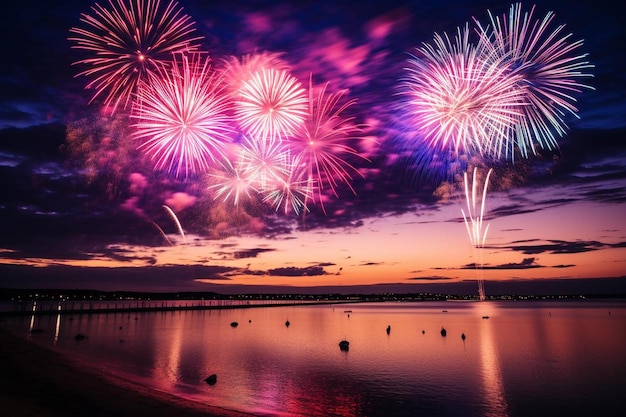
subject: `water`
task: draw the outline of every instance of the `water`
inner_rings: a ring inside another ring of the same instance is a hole
[[[192,311],[61,315],[12,317],[2,324],[35,341],[91,362],[108,371],[185,398],[260,415],[291,416],[546,416],[604,416],[621,415],[626,404],[623,391],[626,386],[626,301],[566,301],[562,302],[457,302],[373,303]],[[340,351],[338,343],[345,338],[350,342],[349,352]],[[215,372],[218,382],[210,387],[203,379]],[[80,332],[88,338],[78,341],[73,337]],[[442,326],[447,330],[447,337],[440,336]],[[41,333],[29,333],[31,328],[42,329]]]

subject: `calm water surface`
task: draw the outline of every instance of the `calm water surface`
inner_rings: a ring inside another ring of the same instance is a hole
[[[35,341],[89,361],[106,370],[173,394],[198,401],[260,415],[294,416],[622,416],[626,405],[626,301],[566,301],[562,302],[454,302],[374,303],[193,311],[63,315],[12,317],[2,324]],[[215,372],[218,382],[210,387],[203,379]],[[349,351],[340,351],[338,344],[344,338],[350,342]],[[73,336],[82,332],[87,338],[77,342]],[[42,329],[42,333],[29,333],[31,328]],[[440,333],[442,327],[448,332],[445,338]]]

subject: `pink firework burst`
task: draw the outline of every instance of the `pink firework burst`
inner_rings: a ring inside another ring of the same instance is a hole
[[[425,44],[408,61],[408,75],[403,83],[404,93],[407,97],[406,108],[413,124],[423,139],[433,148],[441,150],[449,148],[455,151],[486,153],[493,143],[504,140],[521,112],[520,107],[524,105],[524,96],[517,86],[517,75],[508,73],[505,66],[487,56],[488,52],[481,43],[476,47],[469,42],[469,30],[467,25],[462,31],[459,27],[453,41],[446,35],[435,34],[433,45]]]
[[[286,61],[282,60],[282,53],[261,52],[259,53],[248,54],[239,58],[235,56],[222,59],[223,66],[222,71],[226,83],[233,94],[237,94],[244,82],[249,81],[253,74],[266,70],[272,69],[278,71],[290,71],[291,69]]]
[[[289,171],[284,173],[275,181],[261,192],[263,196],[263,202],[271,204],[276,212],[281,211],[285,214],[292,212],[298,215],[303,211],[308,211],[307,202],[312,199],[311,188],[308,181],[305,177],[305,171],[296,166],[292,165]]]
[[[560,25],[551,30],[550,26],[553,22],[555,15],[550,11],[542,20],[533,20],[534,5],[529,12],[523,13],[521,3],[511,5],[508,17],[502,15],[502,20],[489,12],[491,25],[484,29],[475,19],[482,41],[489,50],[489,54],[507,67],[511,74],[515,76],[517,81],[517,88],[524,92],[528,105],[521,107],[522,112],[516,116],[516,122],[508,136],[511,140],[498,144],[493,148],[496,154],[512,155],[515,144],[523,157],[528,156],[529,151],[536,154],[534,143],[542,148],[555,149],[558,145],[555,136],[563,136],[567,130],[565,116],[569,114],[578,118],[575,95],[592,88],[583,81],[593,76],[589,72],[593,66],[586,60],[587,54],[578,53],[583,44],[582,40],[570,42],[571,34],[564,33],[565,25]]]
[[[91,78],[86,88],[96,90],[91,100],[101,97],[105,106],[110,106],[113,112],[120,105],[126,107],[136,91],[139,81],[144,79],[161,65],[169,62],[173,53],[194,51],[198,49],[197,41],[203,37],[193,37],[194,24],[191,18],[172,0],[163,8],[159,0],[109,0],[109,8],[96,4],[92,7],[93,15],[82,14],[80,20],[85,24],[85,28],[71,28],[70,32],[75,35],[68,39],[76,44],[71,48],[85,50],[92,56],[74,63],[83,64],[89,67],[77,75]]]
[[[285,138],[292,134],[303,122],[306,115],[307,105],[305,91],[298,80],[284,71],[263,68],[258,72],[252,74],[249,80],[243,82],[237,94],[235,111],[238,121],[247,134],[260,140],[277,140]]]
[[[138,148],[146,153],[154,162],[156,168],[187,176],[192,173],[205,171],[213,164],[226,160],[226,146],[231,140],[232,122],[228,114],[230,103],[220,79],[212,72],[209,58],[198,53],[190,55],[180,55],[179,59],[175,58],[172,65],[151,74],[147,83],[142,83],[137,103],[130,117],[136,119],[134,137],[142,142]]]
[[[248,200],[258,193],[245,171],[245,168],[239,163],[232,164],[229,160],[225,162],[221,169],[209,174],[209,180],[212,184],[207,188],[215,192],[214,199],[222,198],[225,203],[232,199],[234,205],[237,206],[244,200]]]
[[[362,176],[357,168],[350,163],[349,159],[354,157],[368,161],[347,143],[352,140],[360,139],[358,135],[362,132],[362,127],[356,124],[352,117],[346,117],[342,114],[357,101],[353,100],[344,100],[345,90],[334,92],[327,92],[328,83],[316,89],[310,79],[309,86],[309,109],[306,121],[301,128],[289,141],[294,153],[294,165],[301,167],[305,171],[309,187],[314,189],[322,202],[322,193],[324,189],[330,189],[334,195],[338,196],[336,189],[339,183],[343,182],[354,192],[350,182],[354,174]]]
[[[245,174],[256,188],[262,191],[267,189],[288,174],[291,163],[290,153],[284,141],[255,140],[249,137],[244,137],[240,150],[239,163],[243,168]]]

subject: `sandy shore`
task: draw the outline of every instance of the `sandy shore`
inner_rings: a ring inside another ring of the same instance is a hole
[[[13,334],[3,327],[0,322],[0,400],[2,415],[14,417],[19,416],[47,417],[60,416],[86,416],[90,417],[137,416],[163,417],[168,416],[209,416],[234,417],[251,415],[193,402],[123,380],[61,355],[57,352],[35,344]]]

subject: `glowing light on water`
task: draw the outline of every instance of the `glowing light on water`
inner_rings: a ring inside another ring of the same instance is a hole
[[[480,275],[478,278],[479,297],[481,301],[485,300],[484,280],[482,276],[482,250],[484,246],[489,228],[488,224],[483,228],[483,221],[486,197],[490,175],[493,171],[490,168],[485,179],[481,200],[477,200],[477,182],[476,175],[477,171],[474,167],[471,190],[471,195],[469,191],[467,172],[464,173],[464,180],[467,209],[467,215],[462,208],[461,211],[465,224],[474,252],[474,259],[475,267],[480,269]]]

